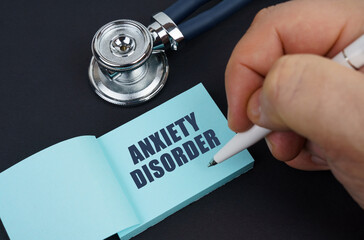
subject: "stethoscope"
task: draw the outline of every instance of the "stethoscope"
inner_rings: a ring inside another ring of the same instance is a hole
[[[97,94],[103,99],[111,103],[127,106],[142,103],[152,98],[162,89],[166,82],[169,71],[168,61],[165,52],[168,49],[176,50],[180,48],[182,40],[188,40],[192,39],[201,33],[211,28],[226,18],[246,4],[250,0],[223,0],[208,10],[182,23],[182,21],[201,6],[212,0],[179,0],[162,12],[158,13],[153,16],[153,23],[147,27],[136,21],[125,19],[113,21],[101,27],[96,33],[92,41],[92,57],[89,68],[89,76],[91,84]]]

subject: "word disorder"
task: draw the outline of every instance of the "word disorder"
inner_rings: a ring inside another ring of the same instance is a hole
[[[171,172],[175,170],[177,166],[179,167],[185,164],[221,144],[214,131],[211,128],[198,135],[200,129],[197,123],[195,113],[191,112],[190,114],[179,119],[173,123],[141,140],[136,144],[131,145],[128,149],[132,160],[135,165],[139,165],[139,163],[145,163],[139,168],[129,173],[138,188],[143,188],[148,182],[153,182],[156,178],[160,178],[164,176],[166,172]],[[182,141],[183,143],[166,152],[159,153],[173,144],[178,142],[192,136],[193,136],[192,140]]]

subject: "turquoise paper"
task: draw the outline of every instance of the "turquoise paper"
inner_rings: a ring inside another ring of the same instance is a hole
[[[0,216],[11,240],[80,239],[103,239],[121,230],[139,223],[127,198],[121,189],[95,137],[91,136],[83,136],[64,141],[46,149],[24,160],[0,174]]]
[[[128,239],[160,221],[166,217],[253,167],[253,158],[245,151],[214,167],[207,168],[208,163],[216,152],[235,134],[228,129],[226,120],[203,86],[200,84],[167,102],[97,139],[91,136],[84,136],[65,141],[48,148],[26,159],[0,174],[0,216],[11,239],[88,239],[103,239],[115,233],[122,239]]]

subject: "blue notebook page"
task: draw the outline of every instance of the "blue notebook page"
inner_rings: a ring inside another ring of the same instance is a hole
[[[83,136],[64,141],[35,154],[6,170],[0,174],[0,216],[11,240],[38,240],[42,239],[53,240],[75,239],[80,240],[100,240],[108,237],[139,222],[126,196],[121,189],[95,137],[91,136]]]
[[[243,151],[227,161],[210,168],[206,167],[214,154],[228,141],[236,134],[228,129],[227,122],[225,118],[201,83],[200,84],[139,117],[108,133],[98,139],[106,154],[109,161],[125,192],[129,197],[134,209],[142,223],[118,233],[121,239],[128,239],[160,221],[171,214],[203,196],[253,167],[253,159],[247,151]]]

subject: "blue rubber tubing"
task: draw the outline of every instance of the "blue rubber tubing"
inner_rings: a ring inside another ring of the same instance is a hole
[[[182,23],[178,26],[183,35],[186,40],[189,40],[206,31],[210,29],[228,17],[232,14],[240,9],[251,0],[224,0],[219,3],[210,9]]]
[[[174,4],[167,8],[164,12],[166,14],[177,24],[178,24],[197,9],[204,4],[212,0],[179,0],[174,3]]]

